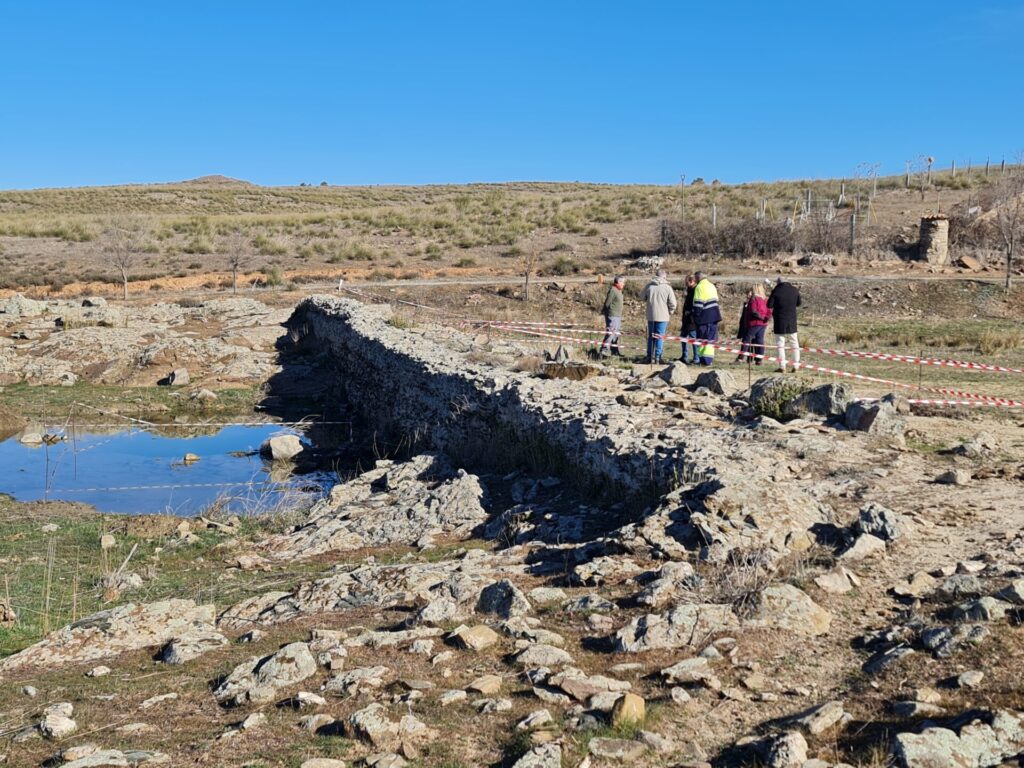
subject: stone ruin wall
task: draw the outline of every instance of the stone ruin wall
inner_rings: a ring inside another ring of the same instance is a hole
[[[473,336],[440,328],[400,329],[389,325],[390,307],[316,295],[299,304],[287,325],[293,341],[327,352],[332,358],[348,402],[394,443],[404,439],[412,446],[441,450],[464,460],[485,455],[497,443],[515,443],[526,450],[538,451],[541,465],[546,459],[563,461],[562,467],[547,467],[625,493],[649,498],[673,485],[680,476],[714,474],[692,431],[670,425],[662,409],[620,406],[609,394],[593,391],[574,382],[542,379],[475,360],[469,353],[473,348]]]

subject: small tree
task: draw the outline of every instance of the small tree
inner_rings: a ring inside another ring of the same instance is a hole
[[[232,274],[232,292],[237,294],[237,276],[240,269],[244,263],[246,258],[245,250],[246,246],[246,239],[239,230],[235,230],[228,238],[226,242],[226,251],[228,264]]]
[[[109,249],[108,260],[120,275],[123,287],[123,298],[127,300],[130,274],[136,263],[141,250],[141,228],[136,220],[128,218],[120,218],[111,221],[104,232],[109,242]]]
[[[1022,165],[1023,155],[1009,175],[1000,182],[995,204],[996,224],[1006,257],[1005,287],[1008,291],[1012,285],[1012,269],[1017,249],[1024,238],[1024,169]]]

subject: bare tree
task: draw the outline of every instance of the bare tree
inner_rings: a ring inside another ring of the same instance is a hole
[[[246,258],[245,250],[247,242],[245,237],[239,230],[235,230],[228,237],[226,243],[226,251],[228,264],[232,274],[232,292],[237,294],[237,278],[239,270],[245,262]]]
[[[1024,156],[1021,156],[1016,165],[999,184],[995,206],[996,215],[995,220],[1006,257],[1005,288],[1009,290],[1012,284],[1012,269],[1017,249],[1024,238],[1024,167]]]
[[[108,261],[120,274],[123,287],[123,298],[127,301],[130,273],[135,266],[141,250],[142,231],[137,220],[125,217],[112,220],[104,231],[109,243]]]

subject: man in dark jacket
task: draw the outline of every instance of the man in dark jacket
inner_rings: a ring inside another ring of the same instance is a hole
[[[785,351],[786,341],[790,342],[792,348],[793,366],[794,373],[800,366],[800,350],[797,333],[797,309],[801,304],[801,297],[798,289],[780,276],[768,300],[768,306],[772,313],[773,319],[773,330],[776,338],[777,354],[779,365],[778,372],[786,372],[786,355]]]
[[[694,295],[696,287],[696,278],[691,274],[686,276],[686,294],[683,306],[681,330],[681,336],[685,339],[696,339],[697,337],[693,314]],[[686,364],[698,364],[697,345],[688,341],[683,341],[681,361]]]
[[[605,357],[611,354],[620,356],[619,342],[623,313],[623,297],[624,277],[616,276],[607,294],[602,310],[605,322],[606,333],[600,349],[601,356]]]

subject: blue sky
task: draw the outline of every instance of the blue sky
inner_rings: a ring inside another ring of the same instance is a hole
[[[777,3],[751,2],[480,2],[275,2],[220,0],[169,3],[0,0],[0,189],[178,180],[216,172],[261,183],[405,184],[524,180],[678,183],[680,173],[730,181],[851,175],[860,163],[881,163],[884,171],[900,172],[905,160],[929,154],[941,165],[1013,156],[1024,147],[1024,34],[1024,2],[944,2]]]

